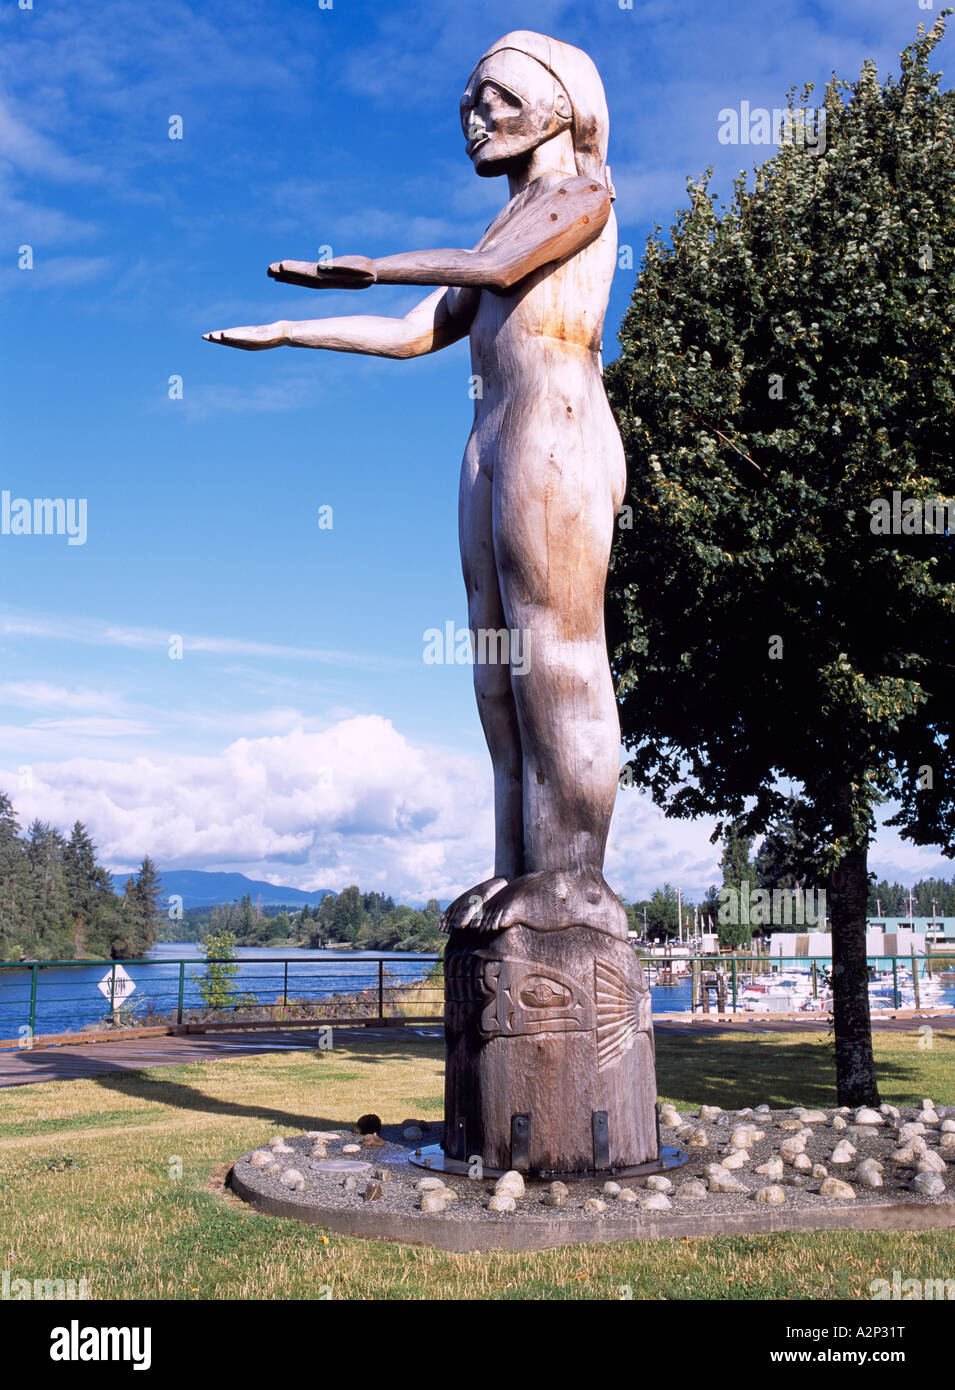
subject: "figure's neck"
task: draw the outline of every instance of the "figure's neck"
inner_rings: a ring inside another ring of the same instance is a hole
[[[571,130],[565,130],[538,146],[531,154],[527,162],[520,170],[508,174],[509,191],[511,199],[544,174],[555,173],[574,178],[577,172]]]

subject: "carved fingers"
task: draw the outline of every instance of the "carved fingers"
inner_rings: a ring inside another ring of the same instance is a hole
[[[271,264],[268,269],[268,276],[280,282],[315,288],[339,288],[360,289],[365,288],[376,282],[377,277],[374,262],[364,256],[344,256],[328,261],[315,263],[287,260]]]
[[[250,351],[261,350],[277,347],[286,344],[288,326],[286,320],[267,325],[239,327],[203,334],[204,340]]]

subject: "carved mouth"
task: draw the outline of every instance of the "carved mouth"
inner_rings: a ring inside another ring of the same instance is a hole
[[[467,151],[469,155],[473,155],[476,150],[483,144],[487,142],[490,134],[484,133],[469,141],[467,147]]]

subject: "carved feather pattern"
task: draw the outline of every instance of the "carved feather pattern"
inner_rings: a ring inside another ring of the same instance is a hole
[[[632,1048],[639,1031],[637,990],[615,966],[599,960],[595,964],[595,976],[597,1059],[597,1070],[602,1071],[614,1065],[619,1058]]]

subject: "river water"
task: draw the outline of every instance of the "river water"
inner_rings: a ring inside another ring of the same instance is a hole
[[[321,999],[368,990],[378,992],[379,958],[384,958],[385,988],[422,980],[438,958],[434,955],[410,956],[404,953],[337,952],[284,947],[273,955],[263,948],[237,948],[238,973],[232,985],[237,994],[251,996],[260,1006],[281,1003],[287,980],[288,999]],[[110,1003],[97,986],[112,973],[108,962],[79,966],[41,966],[38,972],[36,1031],[38,1035],[76,1031],[107,1023]],[[204,1009],[197,978],[203,970],[197,943],[162,943],[150,952],[148,964],[128,967],[135,988],[122,1012],[131,1022],[148,1023],[151,1017],[175,1015],[178,1005],[181,960],[193,962],[185,966],[183,1005],[185,1011]],[[0,1038],[15,1039],[29,1022],[31,969],[3,967],[0,971]],[[653,1014],[690,1012],[691,986],[689,974],[670,986],[651,986]],[[946,988],[940,996],[922,1003],[955,1008],[955,988]],[[438,984],[433,998],[441,998]],[[884,969],[891,962],[879,961]]]
[[[252,996],[259,1005],[281,1003],[286,985],[286,956],[288,998],[326,999],[333,995],[378,989],[378,959],[384,957],[385,987],[422,980],[438,956],[410,956],[404,953],[313,950],[285,947],[272,955],[264,948],[237,948],[238,973],[230,986],[238,994]],[[97,986],[112,973],[109,961],[79,966],[40,966],[37,977],[36,1035],[71,1032],[108,1022],[110,1003]],[[197,979],[205,969],[196,943],[160,943],[149,953],[148,964],[129,966],[127,972],[136,986],[121,1012],[132,1022],[147,1024],[151,1015],[175,1015],[178,1005],[181,960],[186,960],[183,999],[184,1011],[204,1009]],[[31,968],[6,969],[0,969],[0,1038],[15,1039],[30,1018]]]

